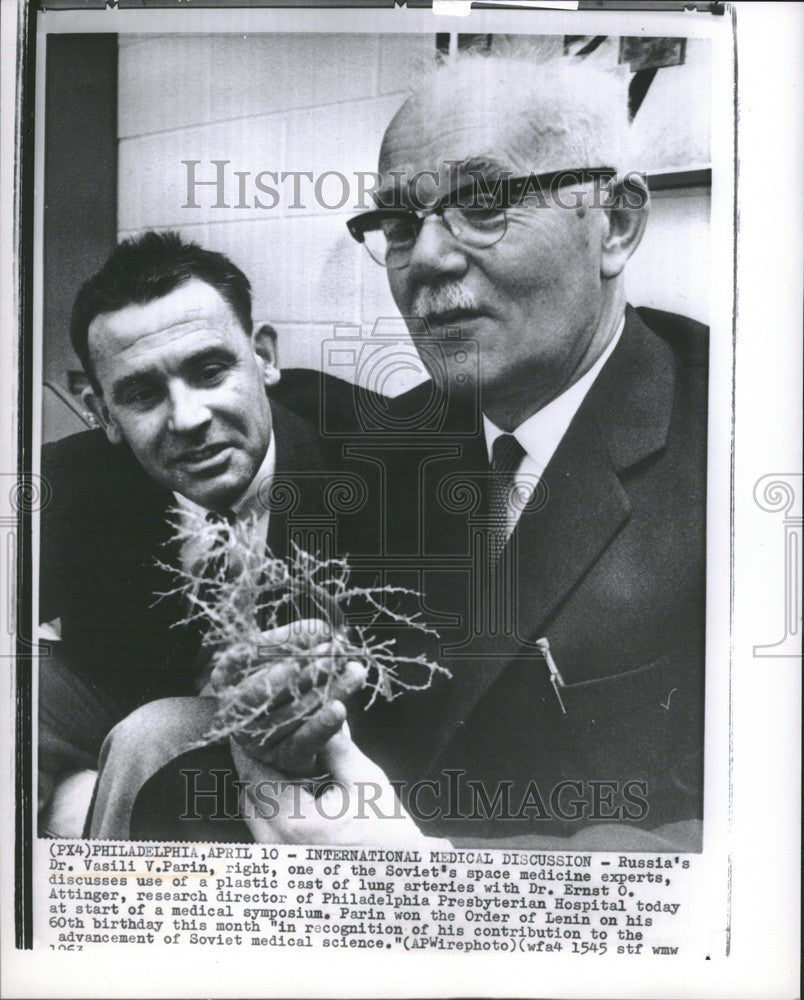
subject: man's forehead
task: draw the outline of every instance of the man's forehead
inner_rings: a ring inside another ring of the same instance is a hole
[[[200,280],[192,280],[181,285],[163,297],[140,304],[132,304],[116,311],[98,315],[89,326],[89,345],[93,354],[116,355],[131,349],[144,352],[156,350],[165,345],[189,338],[196,338],[204,332],[226,337],[238,323],[229,305],[215,289]]]
[[[407,182],[418,170],[438,171],[441,188],[449,176],[455,178],[459,163],[463,172],[478,172],[490,177],[503,172],[525,173],[565,166],[554,142],[546,145],[536,134],[521,102],[509,99],[501,104],[498,94],[489,92],[476,102],[465,94],[463,100],[442,95],[437,101],[428,98],[409,101],[396,116],[387,130],[381,149],[379,167],[382,178],[381,192]]]

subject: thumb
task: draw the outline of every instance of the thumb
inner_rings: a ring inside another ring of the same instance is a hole
[[[344,784],[354,784],[361,781],[370,781],[387,783],[387,778],[382,770],[359,749],[351,738],[347,723],[344,723],[342,728],[329,740],[320,752],[319,760],[334,780]]]

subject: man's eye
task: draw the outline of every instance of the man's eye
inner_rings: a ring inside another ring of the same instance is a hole
[[[218,363],[204,366],[200,371],[198,377],[200,382],[208,385],[212,384],[216,384],[221,381],[228,369],[225,365]]]
[[[391,217],[383,220],[382,225],[382,230],[387,241],[392,244],[404,244],[411,241],[415,238],[415,227],[410,218],[406,217]]]
[[[142,387],[131,391],[126,398],[126,402],[131,405],[143,407],[148,405],[154,402],[156,398],[156,394],[154,390],[146,387]]]
[[[503,211],[496,205],[487,205],[479,204],[468,207],[461,208],[461,214],[465,223],[474,228],[479,229],[493,229],[500,225],[504,215]]]

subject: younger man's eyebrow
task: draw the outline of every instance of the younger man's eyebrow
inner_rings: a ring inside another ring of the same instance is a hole
[[[229,348],[219,344],[202,349],[182,360],[179,370],[186,371],[194,371],[208,361],[217,360],[231,362],[235,360],[235,355]],[[144,369],[125,375],[113,383],[111,390],[111,396],[113,401],[120,403],[129,390],[159,377],[159,371],[155,368],[144,368]]]
[[[228,347],[221,345],[215,345],[201,350],[193,354],[182,360],[180,367],[181,370],[191,370],[197,368],[206,362],[214,360],[233,361],[236,359],[234,352]]]
[[[119,403],[123,400],[128,391],[148,381],[154,377],[156,373],[154,369],[144,369],[144,370],[124,376],[113,383],[110,394],[113,401]]]

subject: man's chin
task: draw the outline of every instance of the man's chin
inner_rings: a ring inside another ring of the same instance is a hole
[[[183,496],[195,503],[209,510],[222,510],[232,506],[246,491],[250,483],[250,477],[233,475],[230,471],[222,475],[207,478],[199,477],[184,477],[180,485],[176,485],[174,489]]]

